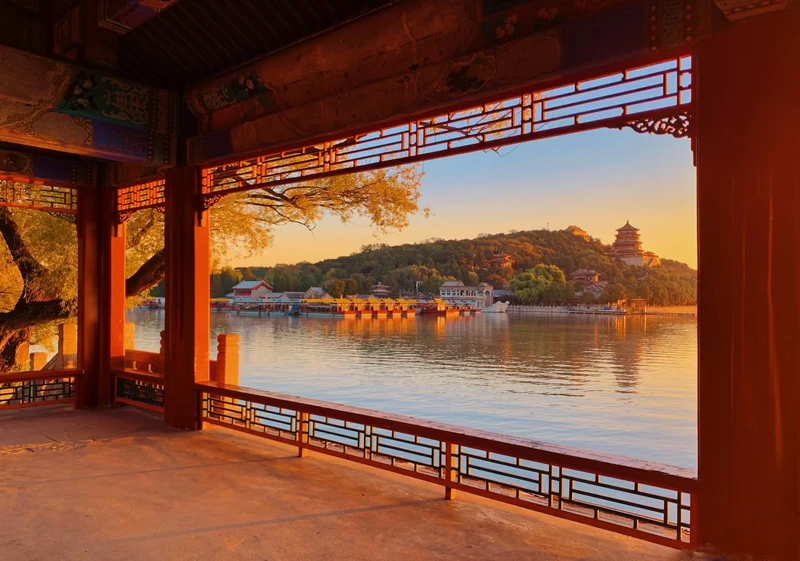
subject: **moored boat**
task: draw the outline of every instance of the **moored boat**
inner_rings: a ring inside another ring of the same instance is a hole
[[[492,305],[482,309],[482,313],[506,313],[508,308],[510,304],[509,302],[502,302],[498,301],[493,303]]]

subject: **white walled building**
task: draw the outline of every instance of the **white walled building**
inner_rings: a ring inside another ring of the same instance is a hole
[[[466,286],[462,281],[446,281],[441,285],[439,297],[443,300],[455,304],[467,304],[480,309],[492,305],[493,301],[492,293],[493,287],[487,283],[483,282],[475,286]]]

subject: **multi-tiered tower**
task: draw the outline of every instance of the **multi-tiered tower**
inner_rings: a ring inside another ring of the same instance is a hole
[[[616,238],[609,253],[612,258],[619,259],[628,265],[643,266],[652,266],[660,264],[660,259],[652,252],[645,252],[642,248],[642,243],[640,239],[639,229],[633,226],[626,220],[626,224],[617,230]]]

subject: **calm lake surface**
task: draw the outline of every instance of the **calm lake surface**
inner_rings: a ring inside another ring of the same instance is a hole
[[[420,417],[529,438],[629,456],[691,468],[696,468],[696,418],[697,324],[694,318],[648,316],[634,317],[563,316],[487,314],[471,317],[370,320],[287,317],[274,318],[211,312],[212,341],[221,333],[241,334],[241,385]],[[129,320],[136,323],[136,348],[157,352],[165,312],[139,309],[129,312]]]

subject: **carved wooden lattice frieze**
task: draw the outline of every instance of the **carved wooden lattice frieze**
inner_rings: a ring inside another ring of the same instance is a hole
[[[6,180],[0,179],[0,206],[23,208],[45,211],[49,213],[66,214],[76,214],[78,207],[78,189],[71,187],[64,187],[20,182],[12,180]]]
[[[116,216],[118,223],[123,223],[129,219],[135,212],[146,209],[154,209],[160,212],[165,212],[165,180],[163,177],[157,179],[129,186],[121,187],[117,188],[117,205]]]
[[[528,93],[364,133],[206,168],[203,172],[203,206],[207,209],[226,194],[257,189],[266,185],[273,187],[305,180],[405,164],[481,150],[494,149],[505,145],[581,131],[608,127],[617,128],[648,119],[677,118],[686,113],[692,102],[691,56],[683,56],[555,87]]]
[[[661,118],[652,118],[648,117],[637,119],[627,123],[617,126],[618,129],[629,128],[639,133],[647,133],[661,135],[670,135],[676,138],[683,138],[691,135],[690,125],[691,121],[690,114],[687,112],[677,115],[665,116]]]

